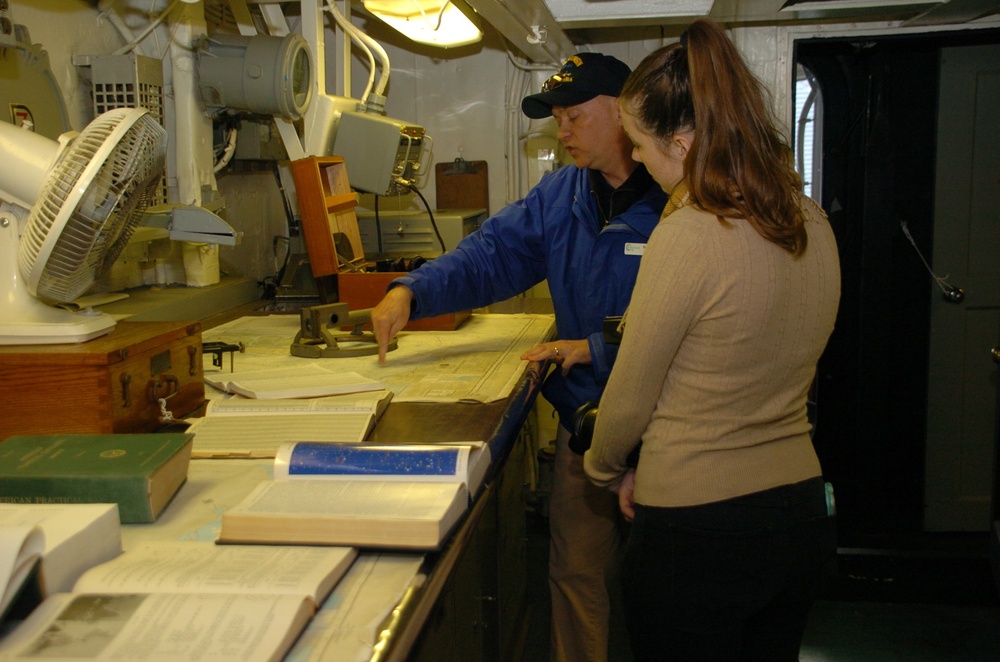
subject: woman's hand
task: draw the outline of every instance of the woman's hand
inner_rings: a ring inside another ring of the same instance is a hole
[[[635,513],[634,504],[635,474],[635,469],[629,469],[623,476],[616,490],[618,495],[619,507],[622,514],[627,522],[632,522]]]
[[[536,346],[521,355],[521,360],[538,361],[551,360],[560,365],[563,375],[567,374],[572,366],[576,364],[588,364],[592,361],[588,342],[585,338],[581,340],[562,340],[544,343]]]

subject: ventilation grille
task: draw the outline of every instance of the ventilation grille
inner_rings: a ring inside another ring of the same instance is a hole
[[[131,53],[120,55],[99,55],[91,57],[93,95],[95,115],[100,115],[108,111],[121,108],[145,108],[160,125],[164,127],[164,101],[162,64],[157,59]],[[151,205],[167,203],[166,177],[164,173],[152,197]]]
[[[228,4],[228,0],[205,0],[204,5],[204,13],[209,33],[212,34],[220,32],[234,34],[239,34],[239,29],[236,20]]]

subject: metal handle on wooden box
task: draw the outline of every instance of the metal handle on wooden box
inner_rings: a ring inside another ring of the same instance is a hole
[[[130,408],[131,404],[131,398],[130,387],[132,379],[128,373],[122,373],[119,378],[120,380],[122,391],[122,398],[123,408]]]
[[[162,400],[168,399],[179,392],[179,382],[178,378],[172,375],[164,375],[158,378],[151,379],[149,383],[149,389],[150,401],[155,404]],[[166,387],[166,393],[161,393],[160,389]]]

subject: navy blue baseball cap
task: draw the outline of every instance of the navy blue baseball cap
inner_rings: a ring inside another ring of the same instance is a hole
[[[600,53],[586,52],[571,56],[562,65],[558,72],[546,80],[543,84],[541,92],[525,97],[521,104],[522,112],[531,119],[540,119],[550,116],[553,106],[566,107],[581,104],[601,95],[618,97],[631,71],[628,65],[614,57]]]

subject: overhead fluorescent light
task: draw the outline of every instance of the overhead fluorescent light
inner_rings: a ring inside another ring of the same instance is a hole
[[[415,42],[447,48],[461,46],[481,41],[482,33],[478,24],[478,15],[462,0],[362,0],[366,10],[402,34]]]
[[[672,23],[688,21],[694,18],[709,15],[713,8],[714,0],[617,0],[611,1],[545,0],[544,3],[562,28],[597,27],[612,27],[616,25],[663,24],[665,18],[670,18]]]
[[[938,4],[943,0],[788,0],[781,6],[780,11],[830,10],[876,8],[916,5]]]

